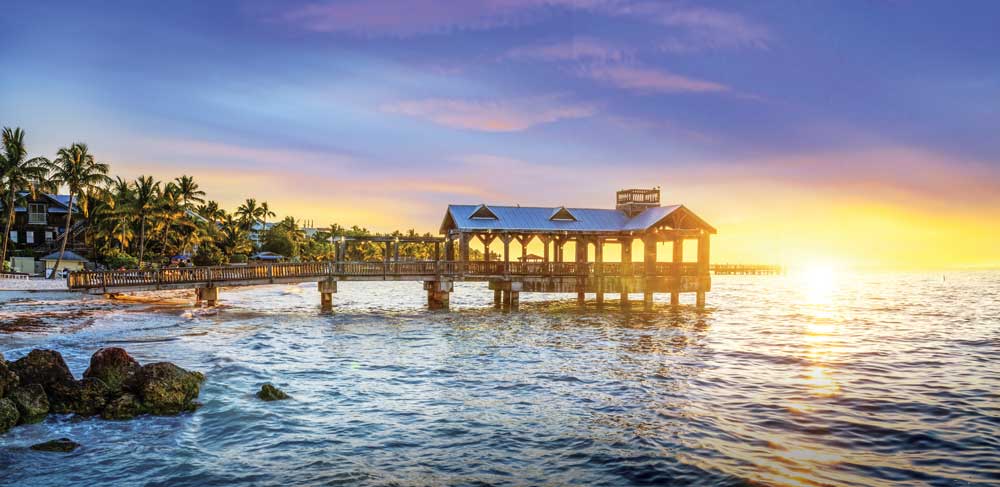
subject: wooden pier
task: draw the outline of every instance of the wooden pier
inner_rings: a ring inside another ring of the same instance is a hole
[[[337,250],[334,261],[241,266],[172,268],[145,270],[71,272],[68,278],[69,289],[95,294],[175,289],[195,289],[198,299],[214,306],[219,288],[318,281],[322,308],[331,308],[340,281],[422,281],[430,309],[448,308],[454,282],[474,281],[487,282],[494,295],[495,307],[517,310],[520,292],[575,293],[581,306],[588,294],[594,294],[597,305],[602,307],[606,293],[618,293],[623,308],[629,308],[629,293],[642,293],[645,308],[651,308],[654,293],[670,293],[672,305],[678,305],[680,293],[696,293],[696,306],[705,306],[705,293],[711,289],[709,238],[716,230],[681,205],[659,207],[659,190],[619,190],[616,210],[473,205],[450,205],[441,227],[442,237],[340,237],[334,240]],[[433,246],[433,259],[418,261],[400,259],[400,246],[409,244]],[[349,261],[354,245],[383,245],[381,261]],[[697,258],[693,263],[684,261],[684,241],[697,240]],[[543,261],[527,261],[528,246],[542,244]],[[657,245],[672,245],[670,262],[657,262]],[[619,262],[604,262],[605,247],[619,246]],[[642,243],[642,261],[632,260],[633,246]],[[481,244],[480,260],[473,260],[472,242]],[[512,243],[520,247],[521,261],[511,258]],[[566,259],[566,248],[572,246],[574,258]]]
[[[710,268],[711,273],[715,275],[780,275],[786,273],[786,269],[778,265],[758,265],[736,264],[712,264]]]

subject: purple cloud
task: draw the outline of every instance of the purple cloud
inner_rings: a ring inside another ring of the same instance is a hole
[[[632,57],[633,49],[616,46],[599,39],[587,37],[575,37],[569,41],[530,46],[524,46],[512,49],[503,56],[504,59],[521,60],[562,61],[580,60],[619,61]]]
[[[580,75],[624,89],[636,92],[645,93],[657,92],[662,93],[674,93],[691,92],[696,93],[727,92],[732,91],[728,86],[714,82],[687,77],[669,72],[664,70],[624,65],[610,65],[603,64],[590,66],[577,70]]]
[[[511,132],[522,131],[534,126],[562,120],[588,117],[596,113],[597,107],[591,104],[565,102],[561,96],[554,95],[500,100],[484,100],[450,99],[444,98],[402,101],[382,106],[382,111],[427,120],[447,127],[488,132]]]

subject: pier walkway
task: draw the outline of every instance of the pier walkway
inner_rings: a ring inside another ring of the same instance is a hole
[[[471,205],[449,205],[437,237],[338,236],[330,240],[336,249],[331,261],[240,266],[202,267],[71,273],[67,282],[69,289],[94,294],[173,289],[195,289],[199,299],[214,305],[221,287],[307,282],[318,282],[322,308],[329,308],[340,281],[422,281],[430,308],[447,308],[454,281],[488,281],[497,308],[517,309],[520,292],[576,293],[578,303],[583,305],[587,294],[594,294],[597,305],[603,306],[605,293],[619,293],[622,307],[628,307],[630,293],[642,293],[645,308],[651,308],[654,293],[669,293],[671,305],[678,305],[680,293],[696,293],[696,306],[705,306],[705,295],[711,288],[709,239],[717,230],[683,205],[660,206],[660,189],[623,189],[616,193],[616,209]],[[684,259],[685,241],[697,242],[695,262]],[[606,247],[618,252],[620,262],[604,262]],[[530,245],[541,249],[542,256],[527,253]],[[671,256],[671,262],[657,262],[658,255]],[[513,256],[512,246],[520,247],[520,258]],[[642,260],[633,259],[633,252],[641,252]]]

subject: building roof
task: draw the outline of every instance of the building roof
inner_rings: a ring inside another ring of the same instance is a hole
[[[89,262],[87,259],[72,251],[66,250],[61,260],[65,262],[70,261]],[[54,261],[59,259],[59,252],[54,252],[41,258],[40,260],[45,261]]]
[[[714,234],[717,230],[682,205],[677,205],[649,208],[631,219],[621,210],[554,207],[531,207],[483,205],[450,205],[441,226],[441,234],[453,229],[464,231],[559,232],[579,233],[598,232],[641,232],[660,225],[666,225],[672,228],[702,229]]]
[[[38,194],[39,198],[35,200],[47,199],[51,203],[47,208],[47,213],[60,214],[66,214],[70,197],[69,195],[47,194]],[[15,213],[23,213],[28,211],[27,207],[23,206],[15,206]],[[75,212],[79,212],[80,210],[76,200],[74,200],[74,205]],[[20,192],[21,196],[27,196],[28,192]],[[0,201],[0,209],[4,204]]]

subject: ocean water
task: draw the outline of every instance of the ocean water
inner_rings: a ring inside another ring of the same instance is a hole
[[[55,415],[40,424],[18,427],[0,437],[0,485],[33,486],[82,485],[677,485],[955,485],[1000,485],[1000,272],[775,276],[718,276],[704,312],[685,305],[676,311],[660,304],[651,312],[619,313],[613,300],[605,310],[577,309],[572,296],[524,294],[520,313],[491,310],[492,296],[483,283],[457,285],[450,312],[428,312],[418,283],[342,283],[333,314],[321,314],[314,284],[222,290],[217,309],[195,310],[184,295],[161,295],[139,302],[111,302],[61,293],[0,293],[0,351],[11,361],[38,347],[58,349],[79,377],[95,349],[121,345],[142,363],[168,360],[207,374],[198,412],[176,417],[145,417],[123,422]],[[27,446],[59,436],[72,438],[83,446],[70,454],[38,453]],[[292,396],[292,400],[265,404],[253,396],[263,382],[273,382]]]

